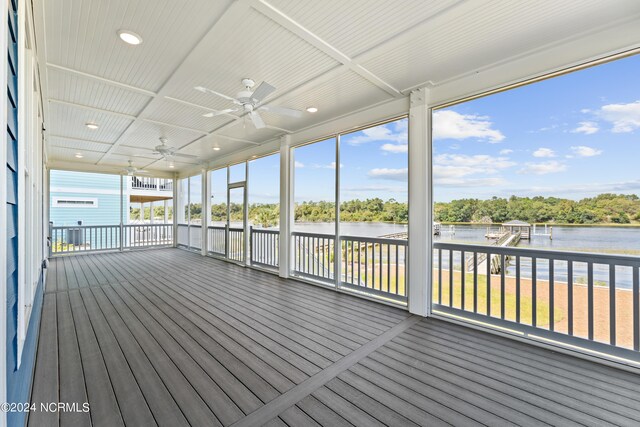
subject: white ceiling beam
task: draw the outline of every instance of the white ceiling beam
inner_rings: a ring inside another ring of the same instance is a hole
[[[64,135],[52,134],[47,136],[49,139],[54,138],[64,139],[74,141],[100,144],[109,145],[113,144],[110,142],[100,141],[74,137],[66,136]]]
[[[59,104],[69,106],[76,108],[112,115],[124,118],[131,120],[135,120],[137,116],[131,115],[110,110],[107,110],[87,105],[56,99],[50,98],[47,100],[51,103]]]
[[[152,98],[157,95],[155,92],[105,78],[92,74],[73,69],[59,65],[50,63],[46,63],[47,68],[52,69],[58,70],[66,73],[94,80],[108,85],[117,87],[133,92],[139,93],[148,96]]]
[[[236,0],[229,5],[222,15],[213,25],[205,35],[191,48],[183,59],[164,82],[154,98],[146,105],[135,120],[129,125],[114,144],[96,164],[99,164],[105,161],[115,150],[120,144],[135,128],[136,124],[143,120],[142,117],[147,110],[159,100],[168,95],[170,83],[184,78],[183,74],[190,72],[185,65],[196,60],[200,55],[199,50],[203,51],[207,49],[205,41],[211,38],[216,39],[221,39],[227,30],[240,22],[247,11],[250,7],[250,0]]]
[[[218,112],[218,110],[198,104],[168,96],[164,96],[165,99],[171,101],[196,108],[201,109],[208,112]],[[229,113],[220,113],[219,116],[227,116],[236,120],[240,119],[240,117],[236,115]]]
[[[267,17],[321,51],[351,70],[386,92],[395,97],[401,97],[404,95],[400,91],[391,85],[364,68],[353,59],[330,44],[297,22],[287,15],[264,0],[260,0],[252,6]]]
[[[148,118],[140,118],[139,116],[138,120],[146,122],[156,124],[162,126],[167,126],[183,130],[188,131],[202,135],[206,134],[207,132],[202,130],[184,126],[174,124],[156,120]]]

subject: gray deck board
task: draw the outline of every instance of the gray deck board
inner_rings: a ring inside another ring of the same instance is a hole
[[[99,427],[120,426],[124,424],[116,396],[96,337],[92,328],[81,297],[79,291],[68,292],[82,362],[88,400],[91,410],[91,418],[93,426]],[[143,407],[140,412],[145,412]]]
[[[70,302],[68,293],[56,293],[57,314],[57,326],[59,361],[59,401],[68,402],[81,406],[87,399],[84,374],[76,334],[76,330],[72,315]],[[88,412],[76,411],[67,412],[63,410],[60,414],[60,423],[81,426],[88,426],[92,424]]]
[[[59,389],[58,368],[59,364],[58,355],[58,342],[56,314],[56,294],[48,294],[44,296],[40,335],[37,353],[40,357],[35,368],[34,377],[37,378],[37,387],[34,386],[32,392],[32,401],[38,405],[42,402],[46,404],[59,401]],[[42,411],[29,412],[28,418],[31,425],[43,427],[58,426],[59,413],[46,413]]]
[[[191,426],[240,425],[297,426],[526,425],[635,425],[640,418],[640,376],[448,322],[410,317],[406,311],[246,268],[179,249],[162,249],[121,253],[85,254],[52,259],[48,271],[31,402],[89,402],[90,412],[30,413],[28,426]]]

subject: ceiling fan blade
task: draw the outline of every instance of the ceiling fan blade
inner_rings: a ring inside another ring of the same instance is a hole
[[[253,111],[249,114],[249,115],[256,129],[261,129],[265,127],[266,126],[261,116],[257,112]]]
[[[223,94],[212,90],[202,86],[197,86],[193,88],[199,92],[206,93],[210,93],[218,96],[231,101],[233,102],[237,102],[237,100],[236,99]]]
[[[136,170],[137,171],[133,172],[133,175],[150,175],[151,173],[146,171]]]
[[[293,117],[297,118],[302,117],[303,113],[302,111],[284,107],[277,106],[263,105],[260,109],[273,113],[286,116]]]
[[[253,93],[251,97],[257,102],[260,102],[277,89],[266,82],[262,82],[256,89]]]
[[[198,158],[198,156],[185,154],[177,153],[172,153],[172,156],[175,157],[192,158]]]
[[[155,155],[156,156],[160,154],[161,153],[157,153],[153,152],[154,153],[137,154],[133,154],[129,156],[131,157],[144,158],[149,159],[153,159]]]
[[[226,110],[216,111],[212,111],[208,113],[203,114],[203,118],[204,117],[210,118],[222,115],[230,115],[229,113],[235,112],[239,110],[236,109],[224,109]]]

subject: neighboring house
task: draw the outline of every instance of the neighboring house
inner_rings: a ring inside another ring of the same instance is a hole
[[[50,221],[56,226],[65,226],[78,225],[79,220],[84,225],[115,225],[120,223],[120,175],[115,175],[55,170],[51,170],[50,175],[51,190],[50,195]],[[132,208],[149,209],[161,205],[166,207],[172,205],[172,180],[145,177],[125,176],[122,195],[124,208],[123,223],[142,222],[141,220],[131,221],[129,213]],[[168,222],[167,214],[168,209],[164,209],[165,217],[151,218],[143,222]]]

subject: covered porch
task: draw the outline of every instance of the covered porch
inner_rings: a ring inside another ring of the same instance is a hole
[[[98,253],[52,258],[48,270],[31,403],[65,402],[80,407],[77,411],[30,412],[29,426],[206,425],[474,425],[541,425],[634,425],[640,417],[637,401],[640,377],[625,371],[450,322],[413,315],[407,311],[179,249],[167,248],[141,251]],[[90,413],[80,409],[88,402]]]

